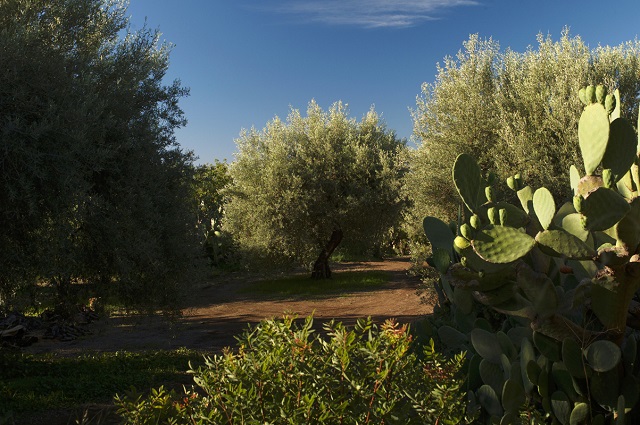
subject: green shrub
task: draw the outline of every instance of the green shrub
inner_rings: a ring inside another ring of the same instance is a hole
[[[239,337],[237,351],[226,350],[223,354],[205,358],[205,365],[191,371],[198,389],[187,390],[182,394],[160,388],[145,397],[135,391],[115,399],[126,424],[150,423],[319,424],[364,424],[369,423],[402,424],[461,423],[468,422],[459,374],[465,355],[459,354],[449,359],[436,352],[432,341],[418,352],[406,325],[400,325],[390,320],[378,327],[370,319],[358,321],[354,328],[347,328],[340,322],[325,323],[323,337],[313,332],[311,316],[301,325],[290,316],[280,320],[265,320]]]

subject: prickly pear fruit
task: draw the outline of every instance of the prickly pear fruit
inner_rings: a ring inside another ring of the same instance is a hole
[[[614,110],[616,106],[616,99],[614,95],[612,94],[608,94],[605,99],[605,108],[608,114],[611,114]]]
[[[607,96],[607,88],[602,85],[598,85],[596,88],[596,101],[604,105],[606,94]]]
[[[615,177],[613,174],[611,169],[604,169],[602,175],[603,183],[606,188],[613,188],[615,185]]]
[[[586,106],[588,105],[588,102],[586,96],[586,88],[584,87],[579,90],[579,98],[582,103]]]
[[[573,204],[574,208],[578,213],[582,212],[583,208],[583,204],[584,198],[581,196],[583,195],[578,194],[573,197]]]
[[[585,94],[588,104],[591,104],[596,102],[596,90],[594,86],[590,85],[586,87],[586,91]]]
[[[505,208],[501,208],[499,211],[499,216],[500,224],[502,225],[506,225],[507,219],[507,211]]]
[[[481,225],[480,217],[476,214],[475,214],[471,216],[469,220],[472,228],[477,230]]]
[[[493,172],[488,172],[486,180],[489,186],[493,185],[496,181],[496,174]]]
[[[460,230],[461,234],[465,239],[469,240],[473,239],[473,235],[472,228],[469,224],[465,223],[460,226]]]
[[[493,194],[493,190],[491,186],[486,186],[485,189],[485,195],[486,197],[489,202],[493,202],[494,201]]]
[[[491,224],[495,225],[499,223],[499,213],[496,209],[495,207],[490,207],[487,212],[488,213],[488,217]]]
[[[470,242],[465,238],[461,236],[457,236],[454,240],[454,246],[458,252],[463,250],[469,247],[470,246]]]

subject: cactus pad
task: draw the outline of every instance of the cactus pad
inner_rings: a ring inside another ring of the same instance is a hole
[[[638,139],[634,129],[630,123],[624,118],[619,118],[611,122],[609,139],[604,156],[602,159],[602,166],[606,169],[611,169],[616,182],[620,180],[629,170],[634,161],[638,143]]]
[[[579,143],[585,167],[586,173],[591,176],[603,159],[609,138],[609,117],[604,107],[597,102],[586,107],[580,118],[578,131]]]
[[[603,340],[598,340],[589,345],[584,351],[584,353],[588,363],[595,372],[608,372],[618,365],[621,359],[621,352],[619,347],[611,341]]]
[[[549,255],[556,257],[565,257],[577,260],[587,260],[593,258],[597,253],[577,237],[566,231],[562,230],[546,230],[537,234],[535,239],[541,250]]]
[[[547,230],[552,221],[556,210],[555,203],[552,195],[548,189],[543,187],[536,190],[533,196],[533,205],[535,213],[543,229]]]
[[[454,184],[460,196],[467,207],[471,212],[476,212],[480,204],[481,194],[481,190],[484,190],[479,166],[473,157],[467,154],[462,154],[457,157],[453,167],[453,176]]]
[[[478,233],[472,242],[472,246],[479,256],[489,262],[502,264],[512,262],[526,255],[535,245],[535,241],[532,237],[521,231],[510,227],[489,225],[483,230]]]
[[[434,217],[426,217],[423,221],[423,225],[424,231],[431,245],[433,250],[440,248],[450,251],[455,237],[448,225],[442,221]]]
[[[586,217],[585,227],[592,231],[603,231],[612,227],[626,215],[630,208],[626,200],[613,190],[601,187],[594,191],[584,200],[581,213]]]

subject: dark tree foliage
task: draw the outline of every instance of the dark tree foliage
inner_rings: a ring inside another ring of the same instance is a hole
[[[17,290],[36,288],[36,283],[57,285],[59,294],[65,295],[73,282],[108,284],[115,282],[123,301],[132,306],[144,304],[168,306],[175,297],[179,281],[192,266],[195,243],[190,184],[191,154],[182,152],[174,139],[174,130],[186,122],[177,101],[188,93],[177,81],[167,87],[162,81],[169,63],[169,46],[159,43],[157,33],[146,29],[130,33],[123,3],[107,0],[5,0],[0,3],[0,213],[0,305],[8,307]]]

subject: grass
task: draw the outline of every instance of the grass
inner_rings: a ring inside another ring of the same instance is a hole
[[[245,293],[274,296],[275,297],[296,297],[300,296],[309,297],[319,297],[341,293],[358,291],[376,289],[388,282],[390,278],[389,273],[381,271],[353,271],[349,272],[344,272],[334,273],[331,279],[323,280],[314,280],[310,278],[308,274],[284,277],[283,278],[263,280],[247,286],[239,291]]]
[[[18,419],[28,414],[59,409],[67,409],[76,411],[86,404],[110,404],[116,394],[122,394],[134,387],[143,390],[161,385],[177,387],[182,384],[189,384],[192,378],[184,372],[189,369],[189,362],[195,365],[203,362],[201,354],[193,350],[179,349],[171,351],[160,351],[140,353],[122,352],[93,354],[74,357],[60,357],[52,355],[34,355],[21,353],[0,351],[0,424],[4,416],[11,415]]]

